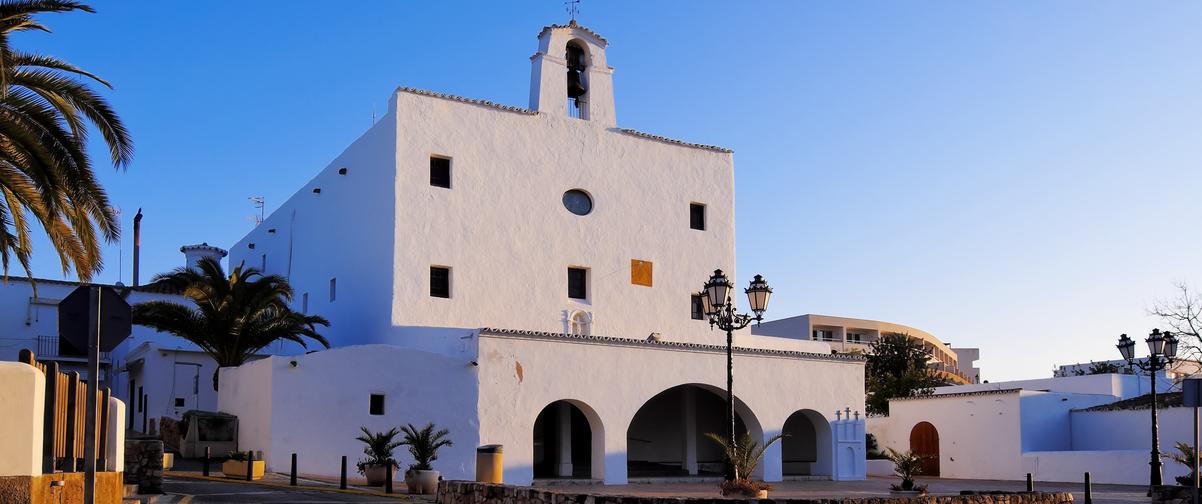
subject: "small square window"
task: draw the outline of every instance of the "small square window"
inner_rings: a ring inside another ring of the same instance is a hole
[[[261,259],[261,265],[260,272],[266,273],[267,257],[267,255],[266,254],[262,254]]]
[[[329,301],[333,303],[336,299],[336,293],[337,289],[336,278],[331,278],[329,285]]]
[[[302,314],[307,314],[309,307],[309,293],[305,292],[302,296]]]
[[[703,300],[701,295],[695,294],[691,296],[691,318],[694,320],[704,320],[705,318]]]
[[[437,266],[431,266],[430,271],[430,297],[450,298],[450,268]]]
[[[574,299],[587,299],[587,269],[570,267],[568,270],[568,297]]]
[[[690,228],[697,230],[705,230],[705,205],[696,203],[690,203]]]
[[[437,157],[430,157],[430,185],[438,187],[451,188],[451,160],[447,158]]]
[[[175,398],[174,404],[176,408],[180,408],[185,407],[185,398],[182,398],[179,397]]]
[[[385,395],[372,393],[374,394],[370,394],[369,415],[384,415]]]

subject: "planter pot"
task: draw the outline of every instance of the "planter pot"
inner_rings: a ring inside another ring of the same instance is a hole
[[[384,486],[387,478],[386,470],[388,466],[382,465],[366,465],[363,471],[368,486]]]
[[[404,476],[404,480],[408,494],[420,494],[420,489],[415,470],[407,470]]]
[[[416,470],[415,473],[417,484],[420,488],[418,493],[425,495],[432,495],[436,493],[438,484],[440,477],[440,472],[435,470]]]
[[[222,465],[222,471],[224,476],[228,478],[245,479],[247,474],[247,461],[226,460]],[[257,480],[262,479],[265,471],[265,461],[259,460],[253,461],[252,480]]]
[[[769,494],[768,490],[759,490],[754,497],[754,498],[759,499],[767,499]]]

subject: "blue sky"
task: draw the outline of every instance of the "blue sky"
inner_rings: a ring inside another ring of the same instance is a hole
[[[981,346],[985,379],[1047,376],[1054,364],[1114,358],[1117,333],[1145,334],[1158,323],[1145,313],[1152,300],[1172,295],[1173,281],[1202,282],[1199,192],[1202,184],[1202,3],[1105,1],[719,2],[585,1],[578,20],[608,38],[621,126],[735,149],[739,272],[744,276],[762,272],[776,289],[769,318],[815,313],[887,320],[922,328],[958,346]],[[129,280],[133,212],[144,210],[143,276],[182,264],[179,245],[203,241],[227,247],[251,228],[251,195],[263,195],[270,211],[367,128],[395,86],[404,85],[525,106],[536,33],[544,24],[567,21],[561,2],[550,2],[358,2],[344,7],[328,2],[96,2],[97,13],[46,16],[55,33],[20,35],[16,46],[59,56],[107,77],[117,88],[108,95],[135,135],[136,160],[125,174],[99,167],[110,196],[125,212],[123,277],[119,275],[119,247],[108,247],[102,281]],[[35,275],[60,278],[44,240],[35,257]]]

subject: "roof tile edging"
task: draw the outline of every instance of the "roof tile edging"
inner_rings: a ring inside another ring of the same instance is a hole
[[[1008,389],[996,389],[966,392],[943,394],[934,394],[918,396],[889,398],[889,401],[907,401],[927,399],[938,399],[954,397],[979,396],[992,395],[1000,395],[1020,392],[1025,389],[1020,388],[1012,388]]]
[[[714,145],[693,143],[674,139],[658,135],[651,134],[628,128],[617,128],[620,132],[634,136],[658,141],[671,144],[694,148],[714,151],[724,153],[733,153],[733,150],[726,148]]]
[[[725,351],[726,347],[722,345],[714,345],[667,341],[654,341],[590,335],[586,336],[561,333],[495,328],[485,327],[480,329],[480,334],[505,337],[526,337],[530,338],[568,340],[596,344],[607,344],[627,346],[661,347],[660,348],[719,352]],[[854,354],[826,354],[807,352],[765,349],[742,347],[734,347],[735,353],[750,355],[758,355],[847,362],[865,362],[865,357]]]
[[[461,96],[442,93],[410,87],[398,86],[396,91],[425,96],[492,108],[498,110],[526,115],[538,115],[537,111],[530,110],[525,108],[500,104],[486,100],[469,98]]]

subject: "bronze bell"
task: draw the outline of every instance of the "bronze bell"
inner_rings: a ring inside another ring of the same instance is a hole
[[[568,96],[574,99],[584,95],[587,91],[587,90],[582,81],[579,69],[571,68],[568,72],[567,88]]]

